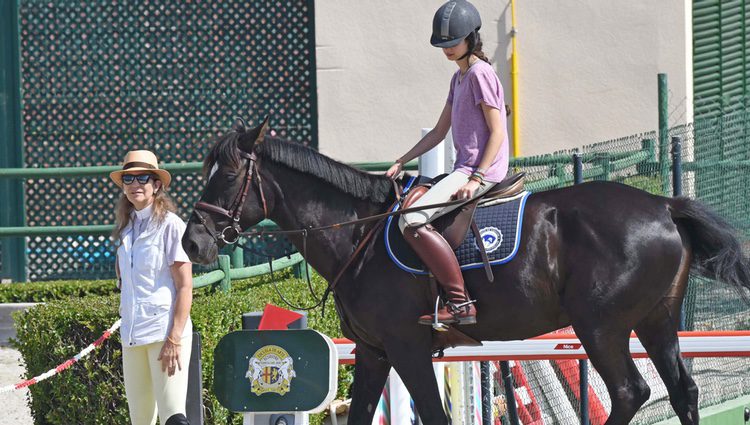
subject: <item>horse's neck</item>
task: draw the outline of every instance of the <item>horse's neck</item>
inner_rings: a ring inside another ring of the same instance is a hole
[[[294,179],[277,179],[279,196],[283,196],[283,201],[275,207],[271,218],[284,230],[310,229],[362,218],[382,212],[386,207],[371,202],[354,200],[348,195],[321,182],[317,178],[294,172]],[[328,280],[333,279],[347,261],[364,234],[374,223],[364,223],[316,232],[309,232],[305,241],[300,234],[289,238],[312,266]]]

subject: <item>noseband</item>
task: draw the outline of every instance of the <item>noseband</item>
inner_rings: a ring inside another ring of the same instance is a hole
[[[201,201],[195,204],[194,211],[201,223],[217,243],[220,241],[227,245],[232,245],[238,242],[243,230],[240,225],[240,219],[245,200],[252,184],[252,179],[254,172],[257,176],[259,190],[264,212],[264,217],[267,217],[267,208],[265,199],[261,185],[261,178],[257,162],[258,158],[255,152],[247,153],[243,151],[239,151],[239,156],[247,160],[246,164],[246,175],[240,192],[228,210],[221,207]],[[232,221],[224,229],[217,233],[212,232],[208,227],[205,217],[197,211],[200,210],[221,215],[230,219]]]

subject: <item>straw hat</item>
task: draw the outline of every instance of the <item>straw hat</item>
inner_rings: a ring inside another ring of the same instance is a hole
[[[168,187],[171,181],[171,174],[166,170],[159,168],[156,155],[150,151],[146,150],[135,150],[127,153],[123,162],[122,170],[118,170],[110,173],[110,178],[114,181],[117,186],[122,187],[122,175],[137,172],[145,172],[152,173],[158,176],[164,187]]]

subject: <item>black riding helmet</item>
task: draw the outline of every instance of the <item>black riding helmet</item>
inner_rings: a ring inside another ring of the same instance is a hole
[[[452,47],[458,44],[467,37],[480,29],[481,25],[481,19],[478,11],[472,4],[464,0],[456,0],[447,2],[440,7],[435,14],[433,20],[433,30],[430,42],[433,46],[443,48]]]

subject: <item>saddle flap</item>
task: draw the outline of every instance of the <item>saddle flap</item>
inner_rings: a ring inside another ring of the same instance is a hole
[[[458,248],[465,238],[467,234],[477,207],[478,199],[457,209],[435,219],[433,223],[434,228],[439,232],[454,250]]]
[[[514,196],[520,193],[524,190],[526,172],[519,172],[504,179],[491,188],[481,199],[496,199],[510,197]]]

